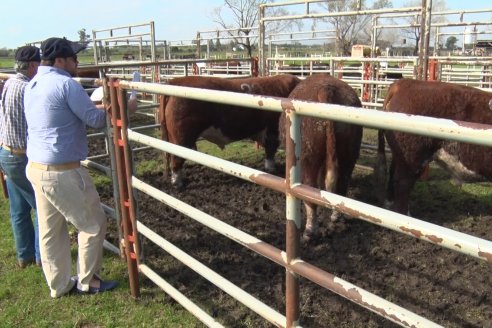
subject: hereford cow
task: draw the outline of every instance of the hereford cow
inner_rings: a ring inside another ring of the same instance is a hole
[[[161,121],[161,135],[164,140],[168,140],[172,143],[194,149],[197,138],[202,137],[222,148],[228,143],[248,138],[256,141],[265,148],[266,156],[265,165],[266,171],[273,171],[275,167],[274,157],[278,147],[278,121],[280,113],[269,111],[251,109],[199,100],[195,100],[171,96],[161,97],[160,115]],[[226,79],[215,77],[192,76],[176,78],[169,81],[170,85],[217,90],[268,96],[287,97],[300,80],[292,75],[277,75],[279,76],[252,78],[234,79]],[[172,183],[179,188],[183,187],[183,183],[181,171],[184,159],[171,155],[170,158],[171,178]]]
[[[334,122],[312,117],[303,117],[301,125],[302,150],[301,155],[301,175],[302,183],[308,185],[344,196],[347,194],[352,172],[359,156],[362,136],[362,127],[342,122]],[[289,96],[291,99],[311,101],[357,107],[361,107],[361,103],[356,93],[347,83],[326,74],[317,74],[308,77],[296,86]],[[303,238],[309,240],[317,235],[318,224],[316,210],[317,206],[312,203],[305,202],[306,216],[306,223]],[[285,141],[285,113],[282,113],[279,126],[281,139]],[[338,213],[334,210],[331,217],[333,221],[337,219]]]
[[[390,209],[402,213],[408,213],[408,206],[409,196],[414,185],[426,166],[434,159],[441,166],[450,172],[457,181],[475,181],[492,178],[492,150],[488,147],[438,139],[406,133],[389,131],[380,131],[378,156],[380,160],[378,166],[385,173],[384,134],[392,152],[392,158],[387,189],[387,205]],[[384,110],[409,114],[488,124],[492,124],[492,94],[475,88],[441,82],[434,82],[403,79],[392,84],[384,102]],[[381,173],[376,172],[380,177]]]

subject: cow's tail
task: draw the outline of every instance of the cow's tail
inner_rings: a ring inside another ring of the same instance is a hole
[[[387,172],[387,166],[385,150],[385,131],[379,128],[378,133],[378,137],[377,158],[376,165],[374,169],[375,181],[375,189],[379,205],[383,206],[386,200]],[[390,86],[388,94],[384,101],[383,107],[383,111],[386,111],[387,107],[392,96],[392,90]]]
[[[167,103],[170,97],[165,95],[160,95],[159,104],[159,115],[161,135],[161,139],[164,141],[169,141],[168,131],[167,126],[165,111]],[[170,154],[164,151],[163,156],[163,162],[164,166],[163,171],[165,179],[169,179],[170,175]]]

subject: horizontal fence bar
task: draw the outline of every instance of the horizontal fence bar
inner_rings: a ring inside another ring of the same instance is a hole
[[[137,229],[140,233],[163,249],[174,257],[212,283],[237,300],[244,304],[249,308],[260,315],[264,318],[278,326],[285,326],[286,320],[284,316],[265,304],[204,265],[157,234],[137,220]],[[184,203],[161,192],[154,188],[149,190],[149,186],[134,177],[132,179],[132,186],[160,200],[174,208],[182,212],[184,205],[191,212],[199,213],[203,219],[206,214]],[[205,219],[208,221],[217,220],[216,225],[222,222],[210,216],[209,216]],[[180,204],[179,207],[174,204]]]
[[[157,93],[200,100],[207,100],[225,104],[275,111],[291,110],[300,115],[309,116],[338,121],[357,124],[368,127],[385,129],[425,135],[430,137],[447,139],[483,145],[492,146],[492,126],[483,124],[435,118],[392,112],[384,112],[375,110],[304,101],[275,97],[269,97],[223,91],[138,82],[120,81],[120,86],[125,89]]]
[[[199,307],[190,300],[184,295],[163,279],[156,273],[154,271],[144,264],[139,264],[139,271],[145,275],[165,292],[169,295],[180,304],[187,310],[194,315],[208,327],[219,328],[223,327],[223,326]],[[137,222],[138,228],[143,235],[150,234],[151,232],[150,230],[139,222]]]
[[[299,184],[291,190],[292,194],[300,199],[323,206],[339,210],[353,217],[423,240],[458,252],[464,254],[492,263],[492,242],[450,229],[375,206],[305,185]]]
[[[301,184],[294,187],[291,191],[297,198],[330,208],[334,208],[356,218],[441,246],[492,263],[492,242],[462,233],[401,214],[325,191],[314,188]],[[245,180],[262,185],[283,193],[287,192],[285,179],[272,175],[238,164],[233,163],[202,153],[129,130],[128,135],[129,140],[139,142],[197,163]]]
[[[161,151],[168,152],[180,157],[191,159],[195,162],[247,181],[264,185],[277,191],[283,193],[285,192],[285,179],[251,168],[238,164],[234,163],[206,154],[196,151],[164,141],[130,130],[128,130],[128,136],[129,140],[138,142],[152,147]]]
[[[286,262],[286,256],[285,252],[213,217],[147,184],[135,177],[132,177],[132,187],[145,193],[168,205],[191,218],[236,242],[304,277],[320,285],[381,316],[402,326],[411,327],[420,327],[424,328],[441,326],[434,323],[384,299],[305,262],[301,259],[296,259],[290,264]],[[182,261],[182,256],[189,257],[186,253],[177,250],[173,252],[174,246],[156,234],[152,232],[152,240],[162,247],[173,256]],[[211,277],[217,274],[212,271],[205,278],[214,283]],[[140,221],[137,223],[138,231],[142,233]],[[246,303],[251,309],[260,314],[256,308],[252,308]],[[239,300],[229,292],[233,289],[225,290],[229,294]],[[203,272],[208,273],[208,269]],[[219,278],[218,282],[223,281]],[[148,235],[145,236],[150,239]]]
[[[346,16],[363,15],[371,15],[388,13],[395,12],[421,12],[422,8],[420,7],[408,7],[408,8],[374,9],[369,9],[354,11],[338,11],[326,13],[301,14],[297,15],[281,16],[276,16],[264,17],[260,19],[260,24],[270,21],[289,20],[298,19],[311,18],[338,17]],[[264,6],[263,4],[259,7]]]
[[[97,33],[99,32],[114,31],[123,29],[127,30],[130,28],[134,28],[146,26],[149,26],[153,23],[151,22],[143,22],[145,23],[140,23],[129,25],[125,25],[109,28],[94,30],[92,31]]]

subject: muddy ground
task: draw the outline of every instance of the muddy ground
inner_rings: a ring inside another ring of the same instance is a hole
[[[322,238],[302,247],[302,259],[362,288],[446,327],[492,327],[492,265],[476,259],[355,219],[350,219],[331,227],[325,218],[321,223]],[[139,217],[142,222],[210,268],[280,312],[284,313],[284,269],[203,226],[140,192],[138,198]],[[280,249],[285,249],[285,196],[281,194],[189,162],[186,166],[186,191],[176,191],[159,171],[139,177],[152,185]],[[413,216],[492,241],[492,203],[481,196],[466,194],[450,183],[448,176],[431,172],[431,180],[422,183],[411,205]],[[183,293],[228,327],[273,327],[268,322],[245,307],[148,241],[144,241],[145,262]],[[305,327],[396,327],[397,325],[349,301],[302,278],[301,283],[301,324]],[[348,197],[375,204],[371,171],[356,168]],[[136,162],[159,157],[155,151],[149,150],[136,154]],[[111,200],[111,187],[99,190],[105,203]],[[263,169],[260,160],[246,164],[258,169]],[[143,286],[154,285],[147,278],[141,278]],[[164,296],[168,302],[174,302],[170,297]],[[322,212],[327,218],[327,209]],[[453,196],[458,192],[460,197]]]

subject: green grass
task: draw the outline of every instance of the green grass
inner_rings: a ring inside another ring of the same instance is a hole
[[[17,268],[14,244],[9,219],[8,202],[0,195],[0,256],[0,327],[50,327],[78,327],[83,328],[106,327],[203,327],[202,323],[178,304],[170,300],[171,298],[143,276],[140,277],[141,297],[137,299],[132,298],[129,287],[126,262],[109,252],[105,251],[103,270],[103,278],[119,280],[120,286],[112,292],[88,296],[72,295],[53,300],[49,295],[49,291],[40,268],[30,266],[23,270]],[[201,140],[197,147],[203,152],[223,157],[241,163],[263,157],[263,150],[255,148],[252,142],[244,141],[233,143],[222,150],[213,144]],[[161,170],[161,158],[151,161],[138,163],[137,174],[144,174]],[[98,188],[109,183],[109,178],[91,173]],[[72,258],[76,259],[76,244],[72,248]],[[110,218],[110,225],[115,223]]]
[[[255,143],[247,140],[235,142],[228,145],[221,149],[214,144],[207,141],[201,141],[197,142],[197,146],[198,150],[207,154],[219,157],[240,164],[256,162],[264,158],[264,148],[256,148]],[[280,150],[276,157],[279,159],[281,158],[277,156],[282,156],[283,152],[284,151]]]
[[[80,64],[94,64],[94,58],[93,53],[88,51],[85,51],[78,55],[78,59]],[[0,57],[0,68],[3,69],[13,69],[15,61],[13,56],[11,57]]]
[[[112,253],[105,252],[103,270],[103,277],[109,279],[116,279],[121,284],[114,291],[97,295],[73,295],[62,297],[58,299],[51,299],[47,285],[41,270],[35,266],[30,266],[23,270],[16,268],[16,259],[9,218],[8,202],[0,195],[0,323],[0,327],[21,327],[25,328],[34,327],[38,328],[71,327],[89,328],[102,327],[199,327],[203,326],[197,319],[186,311],[179,304],[172,302],[158,287],[141,276],[141,297],[137,299],[132,298],[129,290],[126,263]],[[73,260],[76,256],[76,245],[72,246]]]
[[[13,68],[14,64],[14,59],[9,57],[0,57],[0,68],[4,69],[9,68]]]

